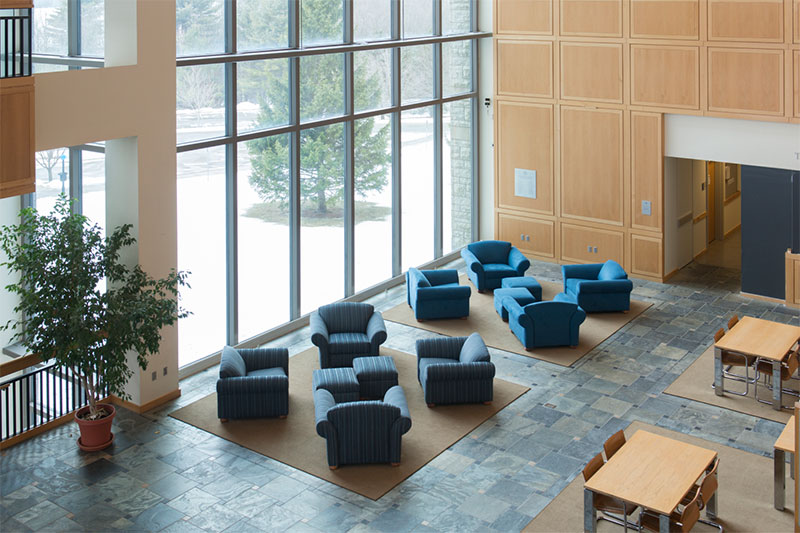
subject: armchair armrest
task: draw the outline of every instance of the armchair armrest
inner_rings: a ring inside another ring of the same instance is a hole
[[[468,363],[448,364],[437,364],[431,365],[426,368],[427,374],[427,379],[431,381],[448,381],[463,380],[490,379],[494,377],[495,373],[495,367],[493,363],[489,362],[472,362]]]
[[[509,255],[508,261],[510,266],[516,270],[521,277],[530,266],[530,262],[517,248],[512,246]]]
[[[628,293],[632,291],[633,287],[633,283],[627,279],[621,280],[587,280],[578,282],[579,292],[583,294],[612,293]]]
[[[239,352],[245,362],[246,366],[248,372],[261,369],[282,367],[288,376],[288,349],[284,348],[256,348],[254,349],[240,349]]]
[[[562,275],[565,282],[569,278],[596,280],[602,266],[602,264],[577,264],[573,265],[562,265]]]
[[[383,402],[399,408],[401,418],[407,419],[407,426],[403,432],[404,433],[410,429],[411,425],[410,413],[404,392],[401,386],[392,386],[386,393],[383,399]]]
[[[324,389],[317,389],[314,394],[315,421],[317,434],[323,437],[329,437],[333,435],[335,431],[333,424],[328,419],[327,412],[336,405],[333,395],[328,391]]]
[[[467,268],[479,274],[484,274],[484,269],[482,263],[478,259],[471,251],[466,248],[461,250],[461,257],[465,260]]]
[[[319,347],[327,347],[329,342],[329,335],[327,327],[324,321],[317,310],[310,315],[309,322],[311,333],[311,340],[313,344]]]
[[[471,290],[469,286],[449,287],[438,286],[440,287],[423,287],[418,289],[417,296],[417,300],[421,301],[449,299],[465,299],[469,298],[471,294]]]
[[[376,311],[370,318],[367,325],[367,329],[366,333],[372,344],[377,346],[385,342],[387,335],[385,324],[381,313]]]
[[[458,360],[461,349],[463,345],[466,341],[468,337],[438,337],[440,338],[420,339],[416,340],[416,350],[418,359],[427,357],[436,358],[445,358]]]
[[[219,379],[217,380],[216,389],[218,394],[259,393],[270,393],[282,386],[288,387],[288,376],[244,376]]]
[[[509,323],[516,322],[525,328],[530,328],[533,324],[530,317],[527,314],[522,306],[513,298],[507,296],[502,299],[502,304],[508,312],[509,316]]]
[[[428,270],[423,273],[432,286],[434,286],[446,284],[459,283],[458,271],[454,269],[445,269],[441,270]]]

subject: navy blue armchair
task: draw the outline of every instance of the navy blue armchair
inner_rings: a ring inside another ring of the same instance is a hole
[[[418,369],[418,379],[424,391],[425,402],[431,407],[440,404],[478,403],[490,403],[493,399],[493,380],[495,373],[495,366],[491,361],[487,347],[478,333],[474,333],[468,337],[445,337],[417,340],[416,344]]]
[[[469,301],[472,290],[467,286],[459,286],[458,271],[450,269],[440,270],[419,270],[415,268],[409,268],[406,275],[407,287],[407,303],[414,311],[416,320],[468,317],[469,313]]]
[[[503,279],[509,277],[522,277],[530,266],[530,261],[517,249],[508,242],[503,241],[487,240],[469,244],[466,248],[462,249],[461,254],[466,263],[469,278],[480,292],[500,287]]]
[[[352,464],[389,463],[396,467],[401,462],[401,448],[402,436],[411,428],[411,420],[407,403],[402,387],[394,386],[388,390],[381,401],[361,401],[341,403],[337,404],[330,392],[324,389],[317,389],[314,394],[316,429],[318,435],[326,439],[328,464],[331,469],[335,469],[342,465]]]
[[[218,380],[216,385],[218,417],[224,422],[230,419],[238,419],[268,417],[285,417],[288,413],[289,400],[288,389],[288,350],[284,348],[235,349],[229,346],[224,346],[222,353]]]
[[[562,271],[564,286],[564,292],[576,299],[578,305],[588,313],[607,312],[627,312],[630,308],[630,296],[633,286],[624,269],[617,262],[609,260],[602,264],[562,265]]]
[[[319,348],[320,368],[345,367],[352,366],[352,360],[357,357],[374,356],[379,355],[379,347],[388,337],[381,313],[374,311],[373,305],[356,302],[340,302],[323,306],[310,315],[311,342]]]
[[[539,347],[568,346],[577,346],[579,342],[579,330],[586,317],[586,313],[576,304],[570,301],[570,297],[561,293],[552,301],[537,302],[521,306],[517,301],[510,297],[505,297],[502,302],[508,313],[510,329],[520,341],[527,351]]]

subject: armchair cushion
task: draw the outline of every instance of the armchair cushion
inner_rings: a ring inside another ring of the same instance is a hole
[[[490,356],[487,348],[483,340],[478,333],[472,333],[463,344],[459,356],[459,361],[462,363],[468,363],[486,361],[490,361]]]
[[[368,353],[370,348],[370,341],[365,333],[335,333],[330,335],[330,352],[334,354],[353,353],[359,354],[364,353]]]
[[[516,270],[507,264],[488,263],[488,264],[483,264],[486,276],[491,278],[496,277],[506,277],[510,275],[516,275]]]
[[[230,346],[226,345],[222,351],[219,373],[219,378],[228,378],[245,376],[247,373],[246,365],[244,360],[237,350]]]
[[[612,260],[607,260],[603,265],[600,270],[597,277],[598,280],[608,280],[627,279],[627,275],[623,268],[616,262]]]
[[[247,377],[253,377],[282,376],[286,376],[286,375],[282,368],[266,368],[252,371],[247,374]]]

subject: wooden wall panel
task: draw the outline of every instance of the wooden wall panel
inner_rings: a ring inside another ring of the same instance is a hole
[[[631,38],[686,39],[699,39],[699,0],[631,0]]]
[[[699,47],[631,45],[631,103],[638,105],[652,105],[660,107],[673,107],[691,109],[699,109],[700,99]]]
[[[794,0],[793,17],[793,21],[792,25],[793,29],[793,43],[800,43],[800,0]]]
[[[717,48],[708,48],[708,109],[714,111],[779,115],[783,115],[784,79],[784,56],[782,50]]]
[[[555,258],[555,224],[553,220],[524,217],[503,213],[498,213],[498,239],[510,242],[524,253],[549,258]]]
[[[794,113],[794,117],[800,117],[800,51],[793,51],[794,79],[794,93],[793,91]]]
[[[632,217],[631,226],[639,228],[661,230],[663,226],[663,169],[664,163],[663,156],[663,130],[662,115],[658,113],[651,113],[631,112],[631,209]],[[642,201],[650,201],[651,215],[643,215]]]
[[[35,113],[34,77],[0,79],[0,198],[35,192],[35,169],[34,164],[35,142],[34,130],[35,126]]]
[[[630,234],[631,262],[631,273],[636,274],[661,278],[663,275],[663,252],[662,239],[654,237],[635,234]]]
[[[541,41],[497,39],[497,94],[509,96],[525,96],[549,98],[553,98],[553,46],[551,42]]]
[[[497,105],[497,147],[496,156],[498,161],[497,176],[497,206],[502,208],[521,209],[550,215],[554,214],[553,159],[553,108],[549,105],[500,101]],[[535,199],[515,195],[515,184],[514,177],[516,168],[531,170],[536,170],[537,188]]]
[[[618,231],[598,229],[566,223],[561,223],[561,254],[563,260],[582,263],[597,263],[612,259],[624,265],[624,239],[625,235],[622,231]]]
[[[618,225],[623,225],[623,112],[619,110],[580,108],[561,106],[561,214],[564,216]]]
[[[708,0],[708,39],[714,41],[782,42],[784,21],[783,17],[784,7],[783,0]]]
[[[552,23],[553,15],[552,9],[554,0],[496,0],[495,18],[496,22],[496,33],[501,34],[513,33],[518,34],[543,34],[548,35],[553,33]]]
[[[573,35],[622,37],[622,0],[560,0],[560,35]]]
[[[561,97],[565,99],[576,99],[605,102],[622,103],[623,95],[623,78],[622,45],[618,44],[561,42]]]

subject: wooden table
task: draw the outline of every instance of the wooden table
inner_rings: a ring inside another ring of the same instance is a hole
[[[791,463],[791,477],[794,478],[794,470],[795,450],[793,430],[796,417],[792,416],[786,425],[781,434],[774,444],[774,508],[783,512],[785,501],[785,455],[790,453]]]
[[[782,362],[800,338],[800,327],[749,317],[743,317],[714,345],[715,369],[715,395],[723,396],[723,367],[721,357],[723,351],[727,351],[755,357],[772,362],[773,370],[773,409],[782,410],[782,382],[780,378]]]
[[[614,455],[611,459],[584,484],[584,531],[596,532],[596,511],[594,507],[594,494],[598,493],[617,498],[660,514],[660,532],[669,532],[669,516],[692,487],[705,472],[717,456],[716,452],[639,429]],[[716,517],[716,492],[706,505],[707,516],[712,519]]]

